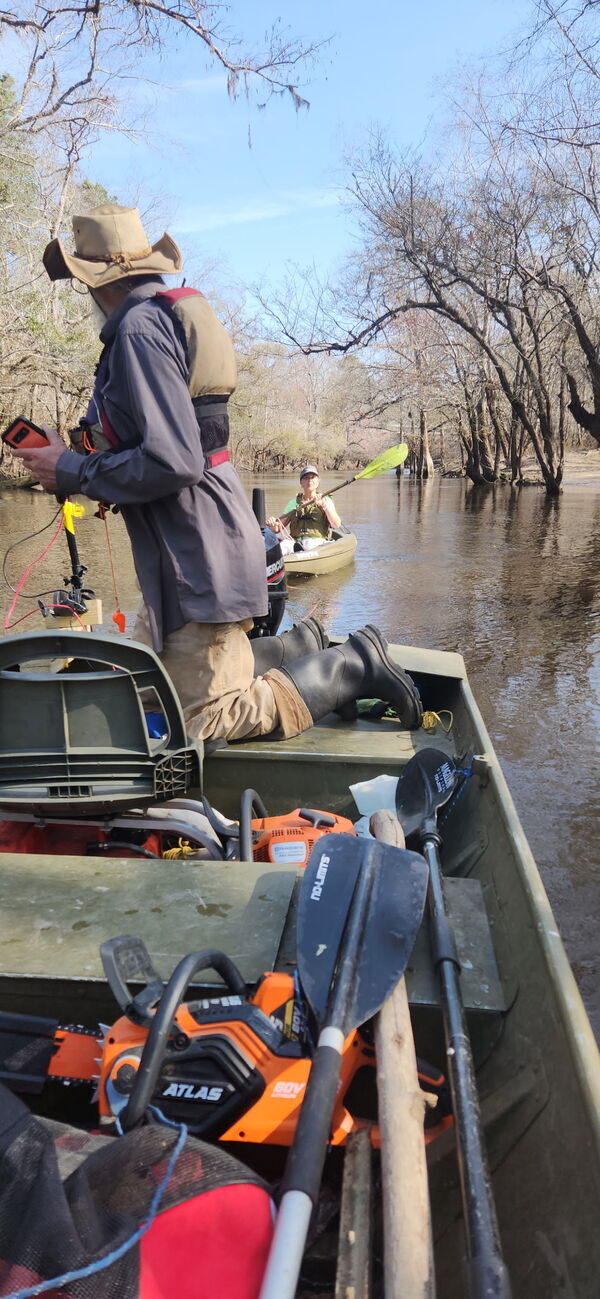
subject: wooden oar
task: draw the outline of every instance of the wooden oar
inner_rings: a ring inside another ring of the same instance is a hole
[[[325,835],[312,852],[301,882],[298,915],[298,969],[303,990],[321,1029],[283,1181],[283,1195],[259,1299],[294,1299],[312,1211],[317,1200],[328,1143],[344,1042],[349,1033],[376,1013],[404,973],[422,917],[427,887],[427,868],[422,856],[346,835]]]
[[[375,1040],[377,1064],[378,1118],[381,1141],[381,1153],[384,1249],[384,1285],[386,1299],[435,1299],[435,1283],[424,1129],[425,1097],[418,1083],[416,1055],[404,976],[383,1005],[375,1021]],[[391,812],[379,811],[371,816],[369,829],[376,839],[401,849],[405,847],[404,833],[398,820]]]
[[[452,1097],[465,1231],[469,1266],[468,1291],[471,1299],[510,1299],[511,1289],[508,1273],[501,1253],[496,1212],[483,1136],[472,1049],[468,1033],[460,983],[460,964],[453,930],[446,908],[439,851],[441,840],[437,828],[437,812],[450,798],[456,786],[458,774],[454,760],[441,750],[425,749],[417,753],[402,770],[396,789],[396,809],[405,834],[417,833],[429,868],[429,888],[428,897],[432,954],[439,980],[450,1088]]]

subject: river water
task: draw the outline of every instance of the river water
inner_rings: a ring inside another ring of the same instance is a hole
[[[355,565],[327,577],[299,580],[290,588],[289,616],[297,619],[312,611],[337,635],[373,621],[393,640],[460,652],[465,658],[470,679],[536,859],[592,1022],[600,1036],[600,963],[597,930],[598,879],[600,667],[600,489],[588,486],[569,486],[558,500],[548,501],[540,488],[474,490],[462,480],[416,481],[390,476],[349,486],[336,498],[344,519],[359,538]],[[43,525],[52,515],[50,500],[41,494],[8,492],[0,496],[0,527],[7,544]],[[93,506],[77,528],[80,550],[90,569],[90,581],[104,601],[108,627],[114,604],[103,524],[93,518]],[[111,516],[110,529],[122,610],[132,615],[139,599],[122,519]],[[66,572],[63,539],[34,571],[26,589],[37,591],[52,585]],[[293,476],[264,477],[268,512],[278,512],[298,487]],[[9,556],[8,572],[13,581],[53,535],[51,530],[21,546]],[[39,620],[31,618],[19,630],[33,629]],[[15,617],[30,607],[19,601]]]

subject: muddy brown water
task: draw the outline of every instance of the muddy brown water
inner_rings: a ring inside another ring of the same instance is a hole
[[[289,614],[293,619],[314,611],[331,631],[341,635],[370,621],[397,641],[460,651],[538,865],[592,1022],[600,1036],[599,949],[597,931],[598,878],[600,667],[600,488],[587,485],[568,487],[557,501],[548,501],[540,488],[475,490],[461,480],[439,480],[423,483],[390,477],[352,485],[336,498],[344,519],[359,538],[355,564],[326,577],[295,580],[290,589]],[[6,492],[0,495],[0,524],[4,547],[50,520],[53,506],[43,494]],[[114,603],[103,527],[90,508],[78,528],[79,545],[93,586],[104,601],[107,628]],[[131,617],[139,600],[123,520],[111,516],[110,529],[122,609]],[[63,538],[34,570],[26,588],[35,592],[55,585],[67,571]],[[298,488],[294,476],[268,477],[255,481],[266,488],[268,511],[277,512]],[[12,552],[6,564],[13,581],[53,535],[50,529]],[[33,630],[39,619],[31,617],[18,630]],[[19,600],[15,616],[34,606]]]

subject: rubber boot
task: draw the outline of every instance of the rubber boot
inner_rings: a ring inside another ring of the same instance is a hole
[[[387,642],[377,628],[369,625],[352,635],[342,644],[298,660],[280,669],[290,678],[309,711],[314,722],[335,711],[346,708],[360,698],[377,698],[395,707],[404,728],[416,729],[421,725],[423,710],[417,690],[410,676],[391,661],[387,652]]]
[[[254,657],[254,677],[262,675],[271,668],[282,668],[288,663],[326,648],[330,642],[321,624],[317,619],[309,617],[296,625],[289,631],[277,636],[253,638],[250,642]]]

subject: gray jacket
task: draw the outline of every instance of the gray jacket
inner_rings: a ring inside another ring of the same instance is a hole
[[[94,423],[104,414],[118,439],[117,448],[82,457],[67,449],[59,459],[57,469],[58,493],[67,496],[79,494],[120,506],[130,538],[137,576],[148,611],[155,650],[160,651],[166,636],[188,622],[236,622],[266,613],[267,595],[264,542],[239,479],[230,462],[209,468],[202,451],[198,425],[187,385],[188,371],[185,337],[170,314],[151,300],[162,284],[157,280],[138,285],[106,322],[100,336],[105,348],[100,364],[89,418]]]

